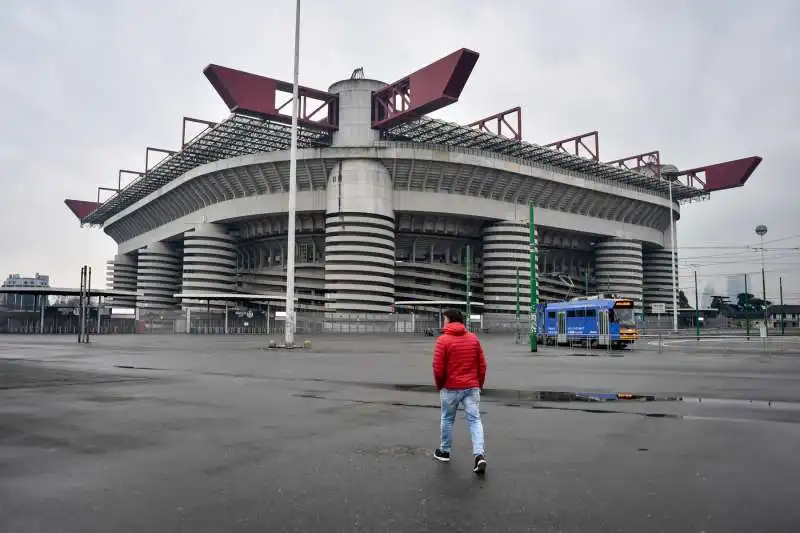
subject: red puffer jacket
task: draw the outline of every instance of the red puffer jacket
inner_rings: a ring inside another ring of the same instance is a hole
[[[483,389],[487,367],[483,349],[477,336],[466,330],[464,324],[458,323],[450,323],[443,328],[443,334],[437,339],[434,352],[433,365],[433,372],[437,389],[465,389],[478,387]]]

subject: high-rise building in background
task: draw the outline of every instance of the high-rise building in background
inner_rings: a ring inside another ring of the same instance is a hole
[[[730,275],[726,277],[726,286],[727,288],[726,295],[730,299],[734,304],[738,295],[747,292],[754,294],[754,289],[749,274]],[[747,286],[747,291],[745,289]]]
[[[0,307],[8,309],[19,310],[36,310],[37,296],[32,294],[10,294],[0,294]],[[49,275],[43,275],[36,273],[34,277],[24,277],[19,274],[10,274],[2,284],[2,287],[17,287],[21,288],[30,287],[49,287],[50,280]]]
[[[715,295],[715,291],[713,285],[709,282],[703,290],[702,295],[700,301],[700,305],[701,309],[709,309],[714,295]]]

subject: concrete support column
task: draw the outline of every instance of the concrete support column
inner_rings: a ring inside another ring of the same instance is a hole
[[[233,237],[229,235],[225,226],[220,224],[202,223],[184,233],[184,247],[182,277],[182,293],[232,293],[235,289],[235,279],[237,263],[237,252]],[[206,300],[184,300],[181,305],[185,308],[207,309],[208,304]],[[211,301],[210,307],[217,310],[225,308],[225,301]],[[245,261],[249,262],[250,254],[245,250],[244,255]]]
[[[177,301],[173,295],[181,291],[181,263],[179,251],[167,243],[161,242],[156,242],[138,250],[137,272],[136,283],[138,295],[137,300],[137,308],[148,309],[173,309],[177,307]]]
[[[520,306],[522,315],[528,313],[530,302],[530,249],[529,228],[527,222],[502,221],[485,228],[483,238],[483,270],[484,314],[516,314],[516,273],[519,268],[520,284]]]
[[[107,279],[110,283],[111,289],[132,292],[137,292],[137,264],[138,262],[136,254],[117,254],[112,260],[108,261],[108,266],[109,270]],[[116,307],[134,308],[136,305],[136,298],[114,297],[106,304]]]
[[[325,291],[327,295],[326,310],[343,312],[390,313],[394,302],[395,254],[395,221],[393,203],[393,184],[388,171],[378,160],[347,160],[339,163],[331,171],[328,179],[325,230]],[[328,90],[339,95],[339,128],[333,135],[333,146],[368,146],[379,139],[379,132],[371,128],[372,116],[372,92],[384,86],[382,82],[365,79],[351,79],[337,82]]]
[[[595,244],[595,255],[597,290],[607,296],[614,294],[623,297],[633,299],[637,310],[641,312],[642,306],[643,272],[642,261],[642,246],[640,242],[622,238],[613,238]]]
[[[354,160],[342,162],[342,175],[338,176],[338,169],[334,169],[328,187],[328,201],[326,219],[325,255],[325,291],[327,296],[326,309],[333,311],[376,313],[390,313],[394,302],[395,254],[395,223],[392,205],[392,182],[386,169],[379,162]],[[342,197],[337,196],[341,186],[343,193]]]
[[[643,298],[646,312],[650,313],[650,306],[654,303],[665,303],[670,310],[672,307],[672,295],[673,287],[672,264],[671,249],[652,249],[643,251]]]

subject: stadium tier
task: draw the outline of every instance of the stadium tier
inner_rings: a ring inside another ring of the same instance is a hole
[[[486,317],[500,320],[515,314],[518,277],[523,311],[529,304],[529,249],[528,204],[534,203],[538,248],[539,297],[544,301],[598,293],[631,297],[640,311],[652,303],[672,303],[671,210],[679,220],[681,203],[708,198],[712,192],[744,185],[762,159],[752,157],[683,170],[662,163],[657,151],[607,162],[600,161],[597,131],[540,146],[523,140],[519,107],[464,126],[425,115],[457,101],[479,56],[463,48],[391,84],[364,78],[360,70],[324,91],[300,86],[297,168],[296,268],[298,309],[361,314],[394,313],[396,301],[418,301],[422,309],[435,309],[421,302],[465,301],[468,252],[471,256],[471,296]],[[135,306],[148,309],[223,308],[225,300],[192,299],[190,294],[285,294],[287,244],[291,83],[210,64],[204,73],[232,114],[220,122],[184,118],[184,139],[180,150],[147,149],[143,171],[119,170],[116,187],[99,187],[96,201],[64,201],[84,225],[100,226],[118,245],[118,254],[108,264],[112,287],[138,291]],[[187,124],[204,128],[195,137],[186,139]],[[152,166],[149,161],[156,152],[163,158]],[[123,187],[123,176],[134,175],[134,180]],[[114,193],[101,202],[101,191]]]

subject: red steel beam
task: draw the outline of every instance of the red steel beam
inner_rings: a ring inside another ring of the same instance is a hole
[[[543,147],[552,149],[580,157],[584,157],[595,161],[599,161],[599,136],[597,130],[551,143],[543,146]]]
[[[487,117],[466,125],[466,127],[472,128],[513,140],[522,141],[522,128],[521,107],[515,107],[513,108],[491,116]]]
[[[705,166],[668,174],[669,179],[676,179],[683,184],[695,188],[701,188],[705,191],[710,192],[740,187],[744,185],[762,161],[762,157],[756,156],[744,158]]]
[[[85,201],[70,199],[65,199],[64,203],[79,220],[82,220],[95,210],[101,205],[99,202]]]
[[[291,124],[291,107],[287,112],[282,112],[292,100],[293,85],[290,83],[212,64],[203,69],[205,75],[231,112],[252,115],[287,124]],[[299,110],[298,124],[307,127],[327,131],[334,131],[338,129],[338,95],[306,87],[298,86]],[[277,106],[277,93],[288,93],[289,101]]]
[[[457,101],[479,57],[477,52],[463,48],[373,93],[373,117],[372,127],[376,129],[385,129],[397,124],[409,121],[451,104]]]
[[[655,177],[661,178],[661,171],[660,152],[657,150],[607,162],[606,164],[620,167],[629,170],[639,170],[648,169],[653,171]]]

